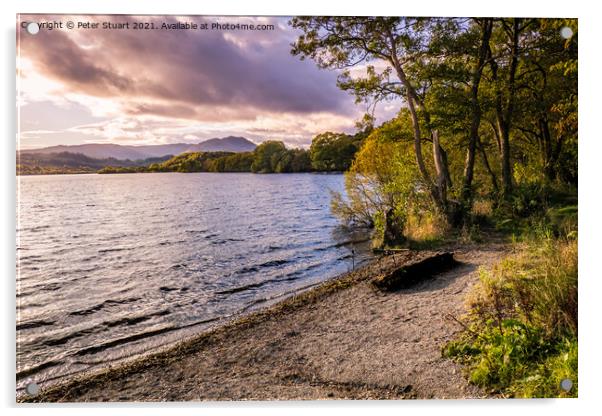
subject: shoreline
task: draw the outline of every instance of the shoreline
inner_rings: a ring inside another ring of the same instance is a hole
[[[280,175],[303,174],[334,175],[343,175],[345,171],[311,171],[289,172],[263,172],[241,171],[186,171],[182,172],[176,171],[149,171],[127,172],[101,172],[99,170],[95,171],[67,172],[32,173],[16,173],[16,177],[25,176],[47,176],[70,175],[84,175],[88,174],[115,175],[129,174],[150,173],[181,173],[179,174],[195,173],[231,174],[244,174],[269,175]]]
[[[395,399],[431,397],[408,380],[402,383],[404,377],[395,377],[403,368],[391,372],[389,383],[378,380],[383,371],[370,372],[365,369],[370,366],[395,365],[396,360],[383,358],[397,349],[394,333],[400,324],[413,321],[389,314],[379,323],[378,310],[367,313],[364,309],[368,303],[380,302],[382,297],[395,308],[404,309],[403,295],[418,297],[417,308],[424,302],[420,299],[425,293],[435,309],[440,302],[432,297],[433,285],[446,276],[457,280],[459,272],[463,280],[476,281],[471,256],[478,266],[487,265],[503,251],[503,245],[493,243],[484,248],[460,248],[455,252],[461,265],[407,289],[386,294],[377,292],[369,283],[375,277],[396,269],[403,264],[429,255],[429,251],[408,251],[379,258],[310,289],[206,331],[118,365],[84,373],[44,389],[43,382],[38,396],[17,395],[17,402],[125,401],[241,400],[329,399],[333,398],[370,399]],[[442,396],[434,392],[434,397],[482,397],[482,393],[468,385],[461,376],[459,368],[448,359],[443,367],[453,368],[453,376],[467,394],[459,395],[455,391]],[[374,361],[368,353],[383,347],[383,342],[364,337],[363,332],[370,329],[385,341],[384,355]],[[453,299],[448,306],[455,311],[463,308],[460,296],[472,285],[464,282],[463,289],[452,291]],[[410,344],[418,343],[423,338],[419,332],[432,333],[427,320],[424,325],[412,326],[415,339],[410,340]],[[360,360],[353,358],[340,367],[336,361],[346,361],[344,351],[332,351],[342,346],[352,353],[362,352]],[[440,329],[448,332],[434,335],[449,338],[460,329],[448,322]],[[188,397],[180,392],[187,382],[192,384],[188,390],[194,397]],[[207,379],[197,380],[198,373],[218,378],[214,383]],[[167,369],[178,375],[173,381],[164,373]],[[337,377],[338,368],[348,373],[349,377]],[[279,347],[266,355],[265,345]],[[318,354],[307,363],[306,352]],[[329,370],[328,377],[320,376],[320,368]],[[139,381],[145,379],[155,382],[140,385]],[[366,318],[369,327],[357,322]],[[209,356],[217,361],[202,361]],[[264,362],[278,361],[265,367]],[[327,337],[326,345],[318,345]],[[207,392],[207,386],[216,390]],[[327,326],[323,332],[320,326]]]

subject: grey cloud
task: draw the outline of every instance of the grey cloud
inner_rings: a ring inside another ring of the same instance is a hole
[[[278,19],[273,19],[277,29],[272,32],[222,31],[179,31],[93,30],[77,33],[82,36],[82,43],[98,44],[101,48],[84,48],[64,31],[56,30],[34,36],[22,36],[22,55],[33,60],[36,66],[48,76],[60,80],[76,91],[101,97],[114,96],[123,101],[130,114],[151,114],[200,120],[255,118],[260,112],[289,112],[303,114],[318,112],[349,114],[353,112],[352,99],[336,88],[334,73],[317,69],[312,62],[300,61],[289,53],[291,38],[295,35],[280,28]],[[148,20],[148,17],[115,16],[107,17],[77,16],[78,20],[125,21]],[[175,17],[160,17],[153,21],[172,23],[177,22]],[[207,21],[211,22],[213,18],[191,17],[197,23]],[[237,18],[222,17],[221,22],[235,22]],[[238,45],[236,41],[244,42],[245,46]]]

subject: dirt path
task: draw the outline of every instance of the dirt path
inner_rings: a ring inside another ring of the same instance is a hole
[[[457,251],[456,258],[462,262],[459,266],[408,289],[392,293],[383,293],[375,290],[365,279],[377,266],[358,272],[357,282],[295,307],[267,313],[221,330],[186,347],[126,368],[108,371],[104,374],[52,390],[36,398],[47,401],[154,401],[332,399],[469,398],[485,396],[482,392],[467,383],[457,365],[441,356],[441,346],[451,339],[461,328],[445,317],[448,313],[459,317],[464,311],[464,299],[467,292],[478,279],[478,267],[492,265],[503,253],[504,246],[499,243]],[[389,257],[378,267],[386,269],[403,260],[403,255]]]

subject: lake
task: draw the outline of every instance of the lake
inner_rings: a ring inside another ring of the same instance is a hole
[[[83,371],[100,368],[172,343],[225,322],[231,318],[277,301],[349,270],[371,256],[367,235],[343,230],[330,212],[330,191],[344,191],[344,176],[335,174],[165,173],[142,174],[18,176],[17,223],[17,384],[20,389],[30,380],[40,383],[59,380]]]

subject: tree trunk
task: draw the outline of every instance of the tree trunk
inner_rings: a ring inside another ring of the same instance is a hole
[[[495,102],[496,114],[496,136],[499,140],[499,144],[502,179],[502,190],[504,195],[508,195],[512,190],[512,176],[510,160],[510,155],[509,134],[508,127],[506,123],[502,100],[502,93],[498,85],[496,88],[496,98]],[[497,80],[497,65],[492,65],[492,71],[495,82]]]
[[[453,184],[449,170],[448,158],[446,152],[440,144],[439,145],[439,150],[441,154],[443,165],[445,175],[448,189],[452,189],[453,188]]]
[[[502,24],[506,33],[510,39],[510,43],[511,57],[508,69],[508,78],[505,86],[508,90],[508,96],[506,100],[503,99],[503,93],[498,81],[498,66],[494,59],[490,59],[490,65],[492,72],[492,79],[496,87],[495,105],[497,126],[496,127],[500,142],[502,181],[502,191],[505,196],[511,194],[513,186],[512,175],[510,151],[510,133],[514,108],[516,88],[515,79],[518,65],[519,53],[519,36],[521,29],[520,25],[521,19],[513,18],[511,27],[507,21],[502,20]]]
[[[407,99],[412,121],[414,136],[414,144],[415,156],[418,167],[421,174],[423,178],[428,184],[432,183],[430,176],[426,168],[424,161],[422,150],[421,139],[422,141],[418,116],[416,110],[413,98],[408,95]]]
[[[488,160],[487,153],[479,137],[478,140],[478,147],[481,153],[484,166],[486,170],[489,174],[491,179],[492,187],[493,188],[495,193],[499,193],[499,188],[497,178]]]
[[[399,79],[406,90],[406,98],[411,116],[413,126],[415,155],[418,167],[421,174],[429,189],[432,198],[438,210],[447,215],[447,184],[452,182],[447,165],[446,157],[443,156],[443,149],[441,148],[437,136],[436,147],[434,144],[434,157],[438,159],[435,164],[439,166],[437,173],[438,177],[434,183],[425,165],[422,150],[422,138],[420,128],[420,123],[416,108],[417,105],[421,107],[428,122],[429,116],[424,105],[417,95],[413,87],[407,78],[393,48],[393,52],[390,61],[395,69]],[[443,182],[440,181],[440,173],[443,180]]]
[[[481,111],[478,98],[479,88],[483,70],[490,50],[489,43],[492,31],[492,19],[485,19],[482,25],[482,30],[481,43],[477,60],[472,76],[471,95],[471,111],[472,115],[469,142],[467,152],[464,173],[464,179],[461,197],[461,201],[463,210],[469,210],[472,203],[472,183],[474,175],[475,154],[479,137],[479,130],[481,119]]]
[[[512,179],[512,173],[510,157],[510,152],[509,129],[506,124],[503,120],[498,120],[499,133],[501,137],[501,153],[502,183],[502,191],[505,196],[509,195],[512,191],[513,186]]]
[[[437,197],[439,201],[439,205],[446,216],[449,215],[447,203],[447,181],[443,158],[439,144],[438,130],[433,130],[432,134],[434,163],[436,171],[436,181]]]
[[[552,181],[556,179],[556,173],[554,155],[552,144],[552,139],[548,121],[547,117],[544,113],[540,118],[539,123],[540,134],[542,143],[541,150],[542,154],[542,158],[544,173],[547,180]]]
[[[395,217],[393,208],[389,208],[385,213],[385,220],[383,238],[383,248],[392,247],[402,244],[405,240],[403,233],[403,223],[399,219]]]
[[[521,19],[515,17],[512,21],[512,28],[507,30],[511,38],[511,58],[508,79],[508,84],[509,94],[506,106],[502,134],[502,150],[503,170],[502,168],[504,186],[503,189],[504,195],[509,195],[512,191],[513,184],[512,179],[512,174],[510,158],[510,132],[515,101],[516,85],[515,80],[518,63],[519,53],[519,41],[520,25]]]

